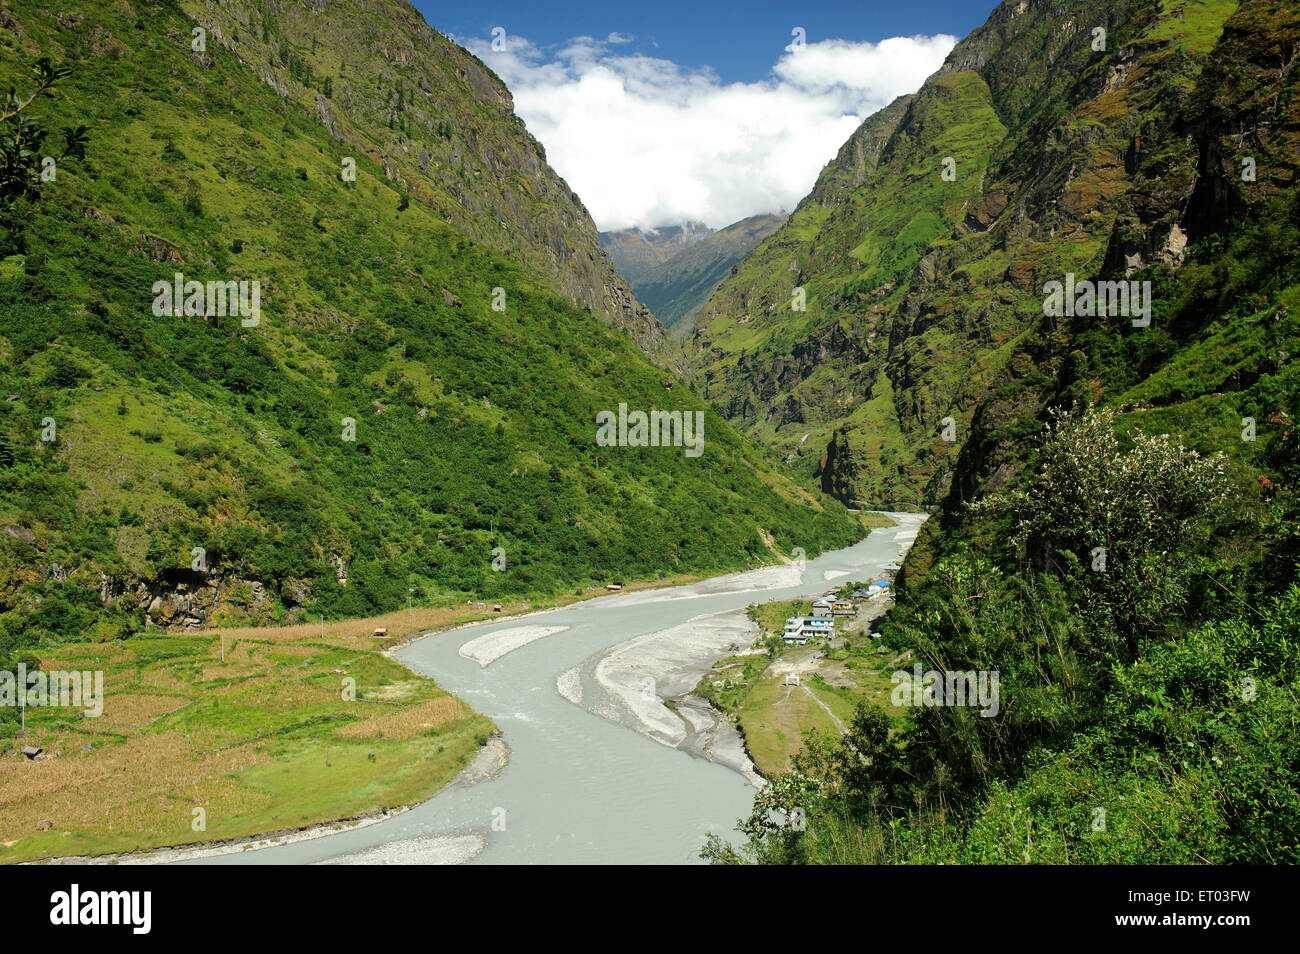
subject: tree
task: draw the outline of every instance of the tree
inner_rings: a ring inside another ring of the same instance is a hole
[[[49,167],[46,159],[53,160],[56,171],[58,163],[70,158],[83,159],[87,142],[86,126],[64,127],[62,149],[56,153],[43,153],[43,146],[50,131],[41,119],[27,112],[39,96],[71,73],[71,68],[64,65],[55,66],[48,57],[41,57],[32,68],[37,88],[21,102],[12,86],[8,89],[0,105],[0,255],[22,252],[21,225],[23,203],[39,198],[44,173]]]
[[[751,859],[769,863],[791,863],[803,860],[803,840],[808,828],[808,819],[817,811],[823,800],[821,782],[797,770],[775,776],[755,797],[751,813],[736,826],[748,839],[747,845],[740,852],[714,835],[708,835],[701,857],[715,864],[739,864]]]
[[[1077,419],[1057,411],[1039,455],[1039,466],[1026,492],[994,494],[974,506],[976,512],[1011,515],[1013,523],[1011,543],[1048,571],[1071,578],[1087,592],[1086,611],[1098,625],[1123,636],[1133,659],[1140,636],[1154,634],[1176,623],[1188,595],[1188,584],[1196,569],[1195,552],[1211,535],[1213,526],[1224,519],[1231,494],[1223,453],[1206,458],[1171,441],[1168,435],[1134,434],[1132,449],[1122,453],[1114,428],[1114,411],[1090,409]]]

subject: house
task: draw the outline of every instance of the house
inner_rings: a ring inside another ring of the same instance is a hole
[[[782,640],[787,645],[806,645],[811,638],[834,635],[834,621],[830,616],[795,616],[787,619],[783,631]]]
[[[886,596],[890,594],[890,583],[886,580],[878,580],[870,585],[867,591],[869,596],[874,599],[882,596]]]
[[[782,638],[783,642],[787,645],[797,644],[802,645],[808,643],[808,636],[803,633],[802,620],[800,617],[789,617],[785,622]]]
[[[825,617],[802,617],[803,624],[806,631],[813,635],[820,636],[828,636],[833,635],[835,625],[833,619]]]
[[[830,597],[822,597],[812,603],[812,616],[824,617],[834,616],[834,599]]]
[[[856,609],[851,600],[843,599],[836,599],[833,603],[833,616],[851,616],[856,614]]]
[[[861,601],[869,598],[870,594],[865,590],[860,588],[854,590],[851,596],[853,600]]]

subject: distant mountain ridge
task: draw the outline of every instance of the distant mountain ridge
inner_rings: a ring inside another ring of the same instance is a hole
[[[598,233],[599,240],[621,275],[631,283],[642,280],[682,250],[707,239],[715,231],[701,222],[688,222],[683,224],[664,226],[650,229],[634,228]]]
[[[759,214],[716,230],[695,222],[649,230],[633,229],[600,233],[600,241],[619,271],[632,287],[637,296],[670,332],[679,338],[689,334],[695,316],[718,285],[738,262],[786,220],[785,214]]]

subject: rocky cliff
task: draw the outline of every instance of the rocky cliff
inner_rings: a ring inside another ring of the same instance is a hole
[[[1179,265],[1191,234],[1205,231],[1197,203],[1216,189],[1181,143],[1197,134],[1182,118],[1203,74],[1220,68],[1236,0],[1009,0],[957,47],[921,90],[869,118],[842,149],[786,225],[748,257],[702,310],[689,343],[689,360],[703,393],[733,421],[848,498],[870,505],[933,505],[944,499],[977,407],[997,385],[1010,361],[1020,374],[1043,373],[1018,344],[1042,316],[1045,283],[1071,274],[1090,279],[1126,277],[1139,266]],[[1190,215],[1174,212],[1178,195],[1190,202]],[[1232,214],[1216,201],[1210,216]],[[852,472],[827,471],[852,461]]]

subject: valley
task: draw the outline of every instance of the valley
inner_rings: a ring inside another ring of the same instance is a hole
[[[829,577],[867,576],[901,555],[894,527],[877,529],[858,544],[808,561],[806,566],[785,565],[701,580],[691,584],[609,595],[533,615],[522,620],[554,631],[482,665],[461,653],[467,642],[519,627],[521,620],[496,621],[429,635],[396,652],[397,659],[418,671],[436,675],[439,683],[499,726],[511,752],[499,774],[470,786],[457,786],[390,819],[340,834],[203,859],[214,864],[371,863],[409,851],[431,857],[452,838],[475,839],[475,864],[510,864],[544,856],[558,863],[697,863],[705,830],[726,831],[754,792],[744,750],[723,732],[673,708],[677,695],[689,693],[713,661],[714,648],[758,636],[744,609],[750,603],[820,592]]]
[[[627,279],[637,296],[676,338],[683,338],[689,335],[697,314],[723,279],[765,238],[781,226],[787,216],[768,214],[751,217],[714,231],[698,222],[647,231],[636,229],[600,234],[600,240],[620,274]]]
[[[168,3],[0,2],[0,356],[0,862],[295,865],[482,864],[1293,865],[1300,857],[1300,132],[1300,10],[1292,0],[977,0],[979,24],[957,36],[816,37],[781,20],[766,53],[729,42],[704,51],[691,31],[637,36],[576,8],[469,36],[465,11],[417,8],[404,0],[184,0]],[[592,135],[627,147],[623,163],[585,163]],[[96,691],[71,704],[72,675]]]

